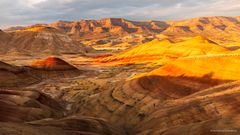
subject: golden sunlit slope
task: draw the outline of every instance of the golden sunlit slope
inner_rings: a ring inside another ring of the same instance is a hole
[[[187,58],[180,59],[165,65],[164,66],[149,73],[148,75],[170,76],[174,76],[197,77],[204,77],[202,76],[208,77],[213,79],[228,80],[239,80],[240,78],[239,72],[240,64],[239,54],[221,54],[217,55],[213,55],[199,56]]]
[[[38,26],[34,27],[30,27],[25,29],[20,30],[16,30],[16,32],[39,32],[47,30],[47,27],[43,26]],[[49,28],[49,30],[50,30],[50,29]]]
[[[24,53],[37,54],[41,51],[41,54],[49,54],[70,53],[84,53],[88,51],[88,47],[85,46],[75,41],[68,36],[68,35],[61,31],[54,28],[43,26],[34,26],[36,27],[31,27],[14,32],[10,33],[13,35],[12,38],[8,44],[8,48],[6,50],[9,52],[19,52]]]
[[[161,40],[163,41],[156,40],[140,45],[134,48],[113,56],[108,57],[99,61],[106,62],[111,62],[115,61],[121,63],[125,63],[123,62],[130,63],[153,62],[154,61],[168,61],[169,59],[173,59],[181,57],[195,56],[200,55],[219,54],[226,53],[229,51],[228,50],[207,39],[200,36],[195,37],[182,42],[174,43],[168,40]]]

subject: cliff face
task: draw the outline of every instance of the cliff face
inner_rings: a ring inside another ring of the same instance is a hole
[[[125,19],[119,18],[105,18],[107,19],[95,20],[83,20],[76,22],[67,22],[61,21],[51,24],[50,25],[50,26],[63,30],[72,34],[88,35],[89,34],[93,33],[95,34],[108,33],[120,35],[128,34],[133,33],[142,33],[140,34],[155,33],[160,32],[167,28],[168,25],[166,23],[158,21],[140,22],[134,21],[130,21]]]

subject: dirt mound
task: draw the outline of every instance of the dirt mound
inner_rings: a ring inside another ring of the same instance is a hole
[[[53,69],[53,71],[56,70],[78,70],[77,68],[71,65],[65,61],[59,58],[55,57],[50,57],[48,58],[43,60],[39,60],[34,62],[33,63],[31,66],[31,67],[39,69],[52,71]]]

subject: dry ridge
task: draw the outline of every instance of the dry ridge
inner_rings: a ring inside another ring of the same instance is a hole
[[[88,46],[83,45],[69,37],[66,33],[62,32],[61,31],[51,27],[41,26],[38,26],[34,27],[26,28],[24,29],[15,31],[10,33],[10,38],[5,38],[4,47],[2,51],[0,53],[5,54],[3,53],[14,54],[14,53],[21,54],[35,54],[35,55],[41,52],[41,54],[59,54],[66,53],[83,54],[87,52],[92,50],[91,47],[86,47]],[[0,44],[1,42],[1,38],[4,38],[0,34]]]

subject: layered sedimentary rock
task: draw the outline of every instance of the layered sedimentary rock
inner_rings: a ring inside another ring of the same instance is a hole
[[[96,118],[86,117],[80,116],[78,117],[70,117],[57,120],[52,119],[48,119],[26,123],[4,123],[0,122],[1,130],[0,129],[0,134],[11,134],[18,135],[22,134],[31,135],[47,135],[45,134],[52,135],[57,135],[55,134],[62,135],[126,135],[126,134],[123,129],[119,128],[107,123],[105,120]]]
[[[1,30],[0,31],[0,54],[5,53],[6,52],[7,44],[9,41],[11,37],[10,35],[6,33]]]
[[[154,112],[146,119],[137,126],[136,129],[139,134],[167,134],[171,135],[178,134],[201,134],[199,135],[208,134],[221,134],[220,132],[224,130],[233,134],[237,134],[239,130],[240,126],[238,122],[239,116],[239,109],[237,109],[239,102],[239,82],[234,82],[225,84],[201,91],[195,93],[186,97],[179,99],[171,101],[165,102]]]
[[[16,135],[20,134],[35,135],[46,135],[44,134],[55,135],[57,134],[62,135],[76,135],[83,134],[89,135],[96,134],[113,135],[122,135],[126,134],[124,130],[120,127],[118,127],[108,123],[106,120],[98,118],[79,116],[74,116],[62,118],[66,115],[66,111],[57,101],[52,99],[48,96],[37,91],[27,90],[0,90],[0,125],[1,127],[0,134],[12,134]]]
[[[25,86],[39,82],[41,80],[38,77],[33,75],[26,70],[20,67],[10,65],[3,62],[0,62],[0,87],[16,87]]]
[[[62,117],[64,112],[64,110],[56,101],[45,95],[36,91],[24,90],[0,90],[0,98],[1,96],[0,103],[0,109],[1,107],[0,116],[0,121],[3,122],[20,122],[37,120],[45,118],[53,117],[57,118],[58,117]]]

